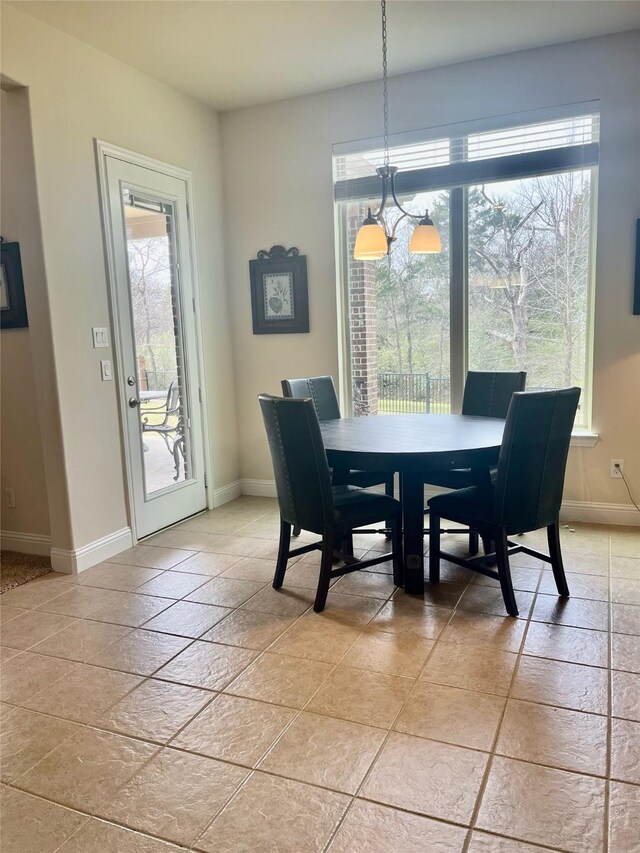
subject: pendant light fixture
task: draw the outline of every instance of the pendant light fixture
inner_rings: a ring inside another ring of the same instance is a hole
[[[410,241],[409,250],[411,254],[422,254],[437,253],[441,251],[440,235],[426,210],[424,217],[417,216],[405,210],[398,201],[395,188],[395,177],[398,171],[397,167],[390,165],[389,151],[387,61],[387,35],[386,0],[381,0],[382,38],[383,101],[384,137],[384,165],[376,170],[382,181],[381,202],[378,211],[373,215],[371,207],[357,234],[354,250],[354,258],[358,260],[379,260],[389,253],[399,223],[407,217],[419,221]],[[385,218],[385,209],[390,197],[401,214],[390,231]]]

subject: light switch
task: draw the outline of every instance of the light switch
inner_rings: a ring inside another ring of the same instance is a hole
[[[100,364],[101,368],[101,375],[102,381],[110,381],[112,378],[111,362],[108,360],[101,360]]]
[[[108,339],[108,331],[106,327],[92,327],[93,345],[94,348],[104,348],[109,346]]]

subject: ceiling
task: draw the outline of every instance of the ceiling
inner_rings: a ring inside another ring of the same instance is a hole
[[[375,79],[380,76],[380,9],[378,0],[167,0],[7,0],[13,6],[150,75],[223,111]],[[389,0],[387,9],[390,75],[640,27],[640,2],[625,0]]]

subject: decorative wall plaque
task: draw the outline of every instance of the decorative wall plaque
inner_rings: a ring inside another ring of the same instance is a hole
[[[287,250],[282,246],[276,245],[267,250],[259,250],[256,259],[250,261],[250,273],[252,302],[253,334],[305,333],[309,331],[309,319],[306,256],[300,255],[296,246]]]

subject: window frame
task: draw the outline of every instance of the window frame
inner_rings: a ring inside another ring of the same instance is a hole
[[[464,382],[468,368],[468,203],[468,189],[479,184],[566,173],[580,169],[590,171],[590,228],[585,347],[585,381],[582,389],[583,425],[572,433],[572,445],[594,446],[599,436],[592,431],[592,409],[598,182],[599,172],[599,141],[490,158],[469,160],[464,159],[466,140],[477,132],[477,128],[471,125],[450,127],[449,143],[452,160],[449,165],[399,172],[395,183],[398,195],[441,190],[449,191],[450,249],[450,352],[451,411],[461,411]],[[349,320],[349,272],[346,241],[346,212],[348,202],[376,198],[380,191],[379,178],[372,176],[334,182],[334,214],[337,275],[338,331],[341,410],[350,417],[353,413],[351,338]],[[528,122],[536,124],[561,118],[568,120],[586,115],[599,116],[598,103],[589,102],[589,110],[562,111],[561,115],[554,111],[535,120],[528,116]],[[506,129],[523,125],[521,121],[504,124],[504,117],[498,128]],[[354,143],[349,143],[344,150],[355,151]],[[457,150],[460,162],[453,161]],[[483,122],[482,130],[492,129]],[[440,128],[440,139],[447,130]],[[371,150],[373,146],[369,143],[364,150]],[[333,146],[339,153],[343,146]]]

